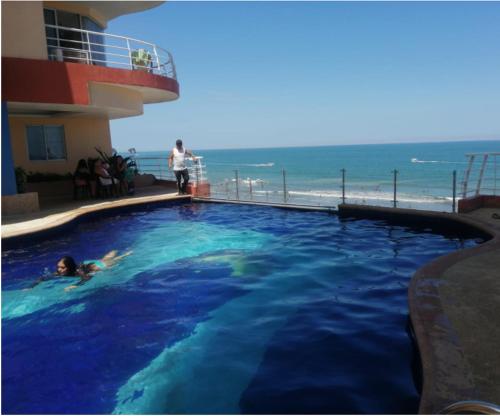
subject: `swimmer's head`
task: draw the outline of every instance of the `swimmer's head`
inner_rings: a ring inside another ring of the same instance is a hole
[[[77,267],[75,261],[72,257],[68,256],[63,256],[57,263],[57,274],[61,276],[72,276],[76,275]]]

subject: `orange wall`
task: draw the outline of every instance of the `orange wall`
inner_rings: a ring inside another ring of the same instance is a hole
[[[28,172],[34,172],[55,173],[64,174],[69,172],[73,172],[79,159],[99,156],[94,147],[99,147],[110,155],[112,147],[109,120],[105,118],[46,118],[24,117],[10,117],[9,119],[13,157],[15,166],[21,166]],[[26,133],[26,125],[64,125],[67,157],[67,161],[29,161],[28,156]]]

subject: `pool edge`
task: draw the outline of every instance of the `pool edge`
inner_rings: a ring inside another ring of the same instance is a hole
[[[190,195],[184,196],[170,195],[163,195],[147,196],[131,199],[127,199],[101,202],[68,210],[61,213],[53,214],[37,219],[8,224],[1,226],[1,238],[2,244],[8,244],[21,238],[43,234],[49,232],[56,232],[60,229],[71,224],[75,221],[96,213],[110,212],[137,206],[154,204],[193,201]]]

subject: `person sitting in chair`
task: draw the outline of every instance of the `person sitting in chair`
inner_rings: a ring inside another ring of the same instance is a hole
[[[85,159],[79,159],[77,166],[73,175],[74,189],[74,199],[77,199],[79,189],[84,191],[88,193],[90,190],[90,172],[89,168]]]
[[[117,156],[115,161],[114,172],[114,176],[119,180],[120,184],[120,193],[124,195],[127,195],[128,191],[128,183],[125,179],[127,168],[127,164],[126,160],[124,160],[122,156]]]
[[[106,168],[108,165],[103,163],[101,159],[97,159],[94,165],[94,172],[100,184],[104,189],[109,190],[113,193],[113,188],[115,185],[115,183],[119,183],[119,181],[111,176]]]

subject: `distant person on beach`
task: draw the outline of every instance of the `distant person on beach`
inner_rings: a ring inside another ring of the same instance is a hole
[[[118,252],[116,250],[112,250],[99,260],[89,260],[85,261],[79,265],[75,262],[74,258],[70,256],[64,256],[56,263],[56,270],[54,273],[46,272],[26,290],[33,288],[42,282],[54,279],[60,277],[79,277],[80,281],[74,285],[69,286],[65,288],[65,291],[71,290],[82,285],[93,277],[95,273],[101,271],[114,265],[120,260],[128,255],[132,254],[132,250],[118,256]]]
[[[189,177],[188,169],[187,169],[185,161],[186,156],[195,157],[191,151],[184,149],[182,140],[178,139],[176,142],[176,147],[173,148],[168,158],[169,169],[173,168],[177,181],[178,195],[186,194]],[[181,179],[183,179],[182,185],[181,183]]]

